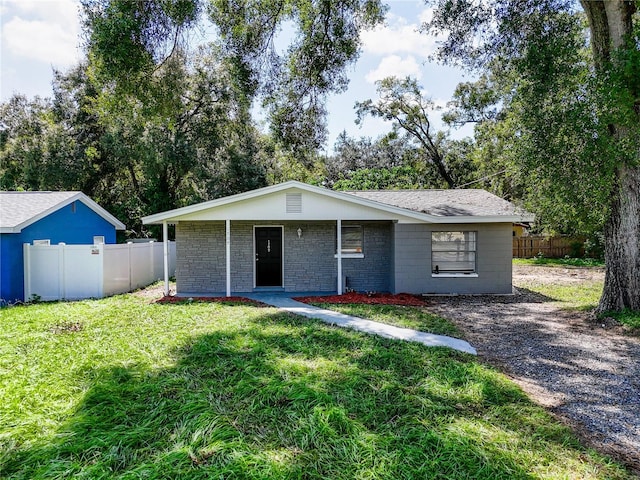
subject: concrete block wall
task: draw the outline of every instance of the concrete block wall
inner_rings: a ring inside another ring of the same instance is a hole
[[[176,287],[178,293],[201,293],[224,292],[226,288],[225,233],[225,224],[221,222],[181,222],[176,225]]]
[[[285,291],[298,292],[308,292],[312,291],[325,292],[335,292],[337,287],[337,261],[334,257],[335,253],[335,238],[336,232],[335,223],[327,222],[311,222],[305,223],[289,222],[284,224],[284,270],[283,274]],[[302,228],[302,237],[298,239],[297,228]]]
[[[359,291],[384,291],[416,293],[512,293],[511,224],[454,224],[450,225],[394,224],[387,222],[360,222],[364,229],[364,258],[343,259],[343,274],[349,278],[349,287]],[[320,291],[333,292],[337,287],[337,261],[335,257],[336,227],[335,222],[275,222],[271,225],[284,225],[284,290],[291,292]],[[176,267],[177,289],[179,293],[218,293],[226,291],[225,250],[225,226],[223,222],[181,222],[176,227],[177,262]],[[453,278],[433,277],[431,273],[431,232],[440,230],[463,231],[477,231],[476,277],[459,277]],[[253,222],[231,222],[231,275],[233,292],[248,292],[253,290],[254,280]],[[298,227],[304,231],[300,239],[297,235]]]
[[[284,250],[283,267],[284,289],[289,292],[335,292],[337,287],[336,230],[335,222],[257,222],[231,221],[231,286],[233,292],[251,292],[254,287],[254,226],[284,226]],[[177,258],[176,275],[178,293],[220,293],[226,291],[225,222],[179,222],[176,227]],[[364,229],[364,258],[343,259],[343,275],[349,276],[349,286],[360,291],[390,291],[391,266],[392,224],[388,222],[360,222]],[[302,228],[302,236],[298,239],[297,228]]]
[[[358,291],[364,291],[387,292],[391,291],[392,234],[392,222],[367,222],[357,223],[352,224],[358,224],[363,226],[363,250],[364,258],[343,259],[343,274],[348,277],[348,287]],[[352,222],[345,222],[344,225],[350,225]]]
[[[235,222],[231,221],[231,288],[233,292],[252,292],[254,285],[254,268],[255,260],[253,236],[253,223],[249,222]]]
[[[421,224],[394,224],[394,242],[395,246],[393,272],[395,293],[425,293],[428,283],[427,276],[430,272],[430,231],[427,225]]]
[[[395,255],[392,269],[396,292],[416,293],[503,294],[512,293],[512,257],[511,253],[512,231],[512,223],[500,223],[496,224],[461,224],[439,225],[413,224],[394,224]],[[450,278],[432,276],[431,267],[431,231],[477,231],[476,276],[466,276]]]

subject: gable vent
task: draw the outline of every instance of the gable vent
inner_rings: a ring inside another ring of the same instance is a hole
[[[302,193],[287,193],[286,196],[286,213],[302,213]]]

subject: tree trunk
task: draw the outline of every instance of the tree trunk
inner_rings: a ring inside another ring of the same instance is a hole
[[[610,197],[610,206],[609,215],[605,227],[605,253],[606,271],[604,289],[597,311],[599,313],[628,309],[640,311],[640,149],[636,146],[635,163],[626,159],[622,151]],[[608,68],[615,68],[615,58],[613,54],[617,49],[638,48],[635,44],[629,41],[633,31],[633,15],[635,11],[635,2],[615,0],[596,1],[582,0],[582,4],[589,20],[592,46],[596,68],[602,73],[606,73]],[[622,143],[631,137],[630,128],[612,124],[609,129],[615,141]],[[640,119],[634,105],[627,105],[635,114],[635,127],[640,130]],[[629,84],[630,98],[637,99],[640,93],[632,91],[634,87]]]
[[[640,311],[640,167],[618,167],[615,189],[612,196],[610,216],[605,227],[605,256],[606,270],[604,290],[597,309],[598,313],[628,309]]]

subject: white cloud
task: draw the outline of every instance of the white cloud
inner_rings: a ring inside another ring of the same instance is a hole
[[[422,72],[420,66],[414,57],[410,55],[404,59],[397,55],[390,55],[383,58],[376,69],[370,71],[366,74],[365,79],[369,84],[387,77],[394,76],[400,78],[410,76],[419,80],[422,76]]]
[[[78,16],[80,5],[79,0],[4,0],[3,3],[5,8],[9,11],[13,11],[17,16],[21,17],[26,16],[55,23],[62,23],[67,26],[70,24],[78,24]]]
[[[419,57],[426,58],[435,51],[435,39],[431,36],[419,32],[421,23],[408,23],[404,18],[390,15],[387,24],[379,26],[372,30],[362,32],[361,36],[364,52],[377,55],[403,54],[402,53],[415,55]],[[430,10],[428,9],[420,13],[419,20],[421,22],[429,18]]]
[[[427,8],[424,10],[419,14],[419,18],[420,24],[426,23],[431,21],[433,19],[434,7],[429,7],[431,8]]]
[[[6,2],[4,6],[3,18],[12,17],[9,21],[2,23],[2,37],[3,49],[16,56],[46,62],[57,67],[69,67],[80,59],[79,41],[80,25],[78,13],[78,2],[74,0],[50,0],[38,1],[28,0],[17,2]]]

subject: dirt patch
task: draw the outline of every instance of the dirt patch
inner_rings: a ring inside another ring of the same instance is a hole
[[[584,267],[529,265],[513,265],[513,281],[516,286],[520,283],[531,283],[574,284],[589,281],[603,281],[605,272],[604,267]]]
[[[131,293],[131,295],[149,300],[150,301],[155,301],[160,299],[164,297],[164,282],[158,282],[148,286],[135,291]],[[175,282],[170,282],[169,294],[175,294],[176,290],[176,286]]]
[[[408,294],[362,293],[351,292],[341,295],[314,296],[308,297],[295,297],[294,300],[305,303],[325,303],[348,304],[390,305],[411,306],[423,307],[427,304],[425,300],[419,296]]]
[[[83,325],[79,322],[67,322],[60,324],[56,325],[49,330],[51,333],[58,334],[70,333],[79,332],[83,330]]]

